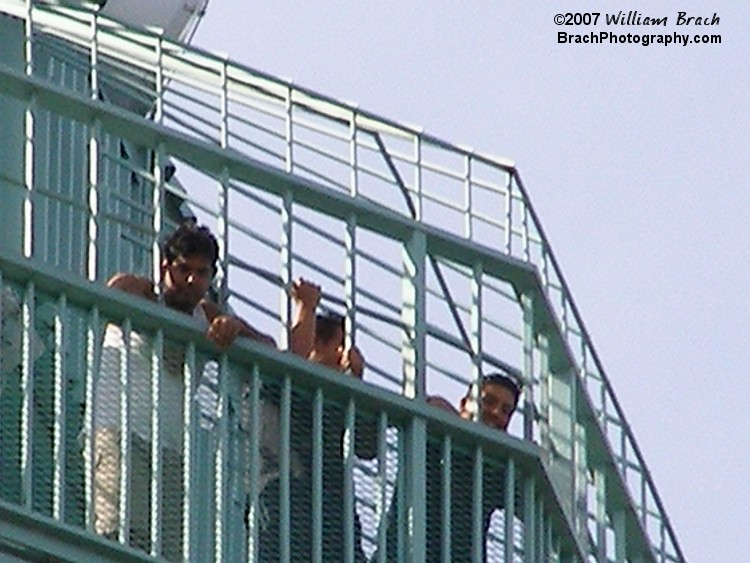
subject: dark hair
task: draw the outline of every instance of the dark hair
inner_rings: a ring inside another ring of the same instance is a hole
[[[341,315],[327,310],[326,312],[316,315],[315,335],[315,339],[324,344],[328,344],[340,328],[342,332],[345,330],[345,318]]]
[[[514,407],[517,406],[519,400],[522,387],[520,383],[514,378],[504,374],[498,373],[493,373],[482,376],[482,385],[491,384],[499,385],[509,390],[512,394],[514,398]],[[469,395],[471,391],[471,384],[469,390]]]
[[[210,259],[214,272],[216,269],[216,263],[218,259],[219,251],[217,240],[207,227],[188,222],[181,225],[164,241],[162,248],[164,258],[171,263],[179,257],[197,256],[204,256]]]

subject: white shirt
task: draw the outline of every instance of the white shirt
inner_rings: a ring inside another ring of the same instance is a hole
[[[120,326],[108,324],[105,330],[99,374],[95,382],[94,403],[94,428],[121,428],[123,420],[122,407],[126,406],[129,412],[128,419],[130,431],[149,443],[151,439],[153,377],[154,369],[152,337],[134,330],[130,331],[130,358],[126,391],[121,380],[121,367],[126,346],[124,334]],[[186,346],[165,338],[159,387],[158,416],[160,426],[162,447],[181,451],[184,425],[184,354]],[[198,305],[191,315],[207,327],[208,322],[202,307]],[[123,406],[123,398],[128,399]]]

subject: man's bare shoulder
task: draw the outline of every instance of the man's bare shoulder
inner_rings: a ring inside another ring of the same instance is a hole
[[[156,300],[156,296],[153,282],[150,280],[141,276],[125,273],[118,273],[111,277],[107,283],[107,287],[118,289],[125,292],[154,301]]]
[[[459,414],[456,408],[448,402],[445,398],[438,396],[429,396],[426,400],[427,403],[431,405],[439,408],[448,412],[455,414]]]

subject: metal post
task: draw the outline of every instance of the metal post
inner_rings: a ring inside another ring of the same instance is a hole
[[[483,563],[484,540],[485,542],[483,531],[483,498],[484,494],[483,479],[483,450],[481,446],[476,446],[473,468],[472,509],[472,563]]]
[[[195,349],[195,344],[191,341],[187,345],[183,370],[183,387],[184,421],[183,440],[184,444],[183,459],[184,475],[183,480],[185,487],[183,498],[183,541],[182,552],[184,561],[193,561],[197,556],[197,545],[199,520],[198,516],[200,509],[197,491],[200,484],[195,477],[194,472],[197,462],[197,442],[196,438],[197,430],[200,426],[198,410],[194,396],[197,386],[197,379]]]
[[[66,297],[63,293],[58,299],[54,322],[54,362],[53,366],[54,378],[54,418],[53,441],[54,470],[53,479],[53,517],[60,520],[65,520],[66,484],[66,447],[66,395],[67,389],[66,380],[68,375],[66,363],[67,327],[67,306]]]
[[[150,370],[151,394],[150,414],[151,438],[151,456],[150,493],[151,500],[150,509],[150,520],[151,552],[153,556],[162,555],[163,540],[162,535],[162,492],[163,488],[162,477],[162,422],[160,414],[163,376],[164,332],[160,328],[156,333],[152,349]],[[168,511],[177,507],[166,507]]]
[[[85,510],[85,526],[88,531],[93,531],[95,514],[94,505],[94,420],[96,389],[96,382],[99,374],[97,369],[101,364],[101,350],[102,344],[100,330],[99,312],[95,306],[90,313],[88,321],[86,340],[86,364],[85,385],[84,442],[84,450],[85,470],[84,481],[86,505]]]
[[[451,504],[452,500],[451,496],[452,454],[452,440],[450,435],[446,434],[443,438],[442,456],[441,485],[442,493],[441,497],[442,501],[441,512],[441,562],[446,563],[451,563],[451,535],[457,532],[451,528]]]
[[[161,265],[163,259],[160,246],[160,236],[164,230],[164,215],[165,191],[163,170],[165,150],[163,144],[160,143],[157,147],[155,154],[155,162],[153,171],[155,184],[152,201],[153,211],[153,221],[152,225],[154,236],[152,243],[152,275],[158,289],[160,291],[161,281]]]
[[[34,343],[33,339],[35,304],[35,287],[33,282],[29,282],[26,288],[22,306],[23,329],[22,352],[21,384],[23,397],[21,419],[21,504],[28,509],[32,509],[33,503],[33,462],[34,458],[33,449],[34,437],[33,433],[34,423],[34,398],[35,394],[34,375]]]
[[[423,399],[425,395],[425,341],[426,337],[425,268],[425,260],[427,252],[425,234],[420,231],[414,231],[411,238],[404,246],[404,257],[403,298],[402,319],[407,331],[404,335],[402,347],[403,367],[404,373],[403,392],[406,397]]]
[[[534,425],[534,387],[535,383],[534,368],[534,359],[533,355],[534,347],[534,301],[532,296],[528,293],[524,293],[521,297],[521,301],[523,320],[523,373],[527,383],[526,389],[524,391],[524,439],[533,441],[534,437],[533,431]]]
[[[407,563],[424,563],[426,555],[426,528],[425,524],[426,516],[426,486],[424,469],[426,465],[426,425],[425,420],[419,417],[413,417],[405,431],[406,453],[405,465],[406,473],[406,493],[404,497],[406,502],[407,520],[406,559]]]
[[[131,512],[130,507],[131,503],[130,484],[131,450],[132,442],[131,438],[130,393],[132,340],[131,339],[131,320],[127,318],[123,321],[121,329],[123,344],[123,349],[120,355],[120,383],[119,392],[120,414],[120,472],[119,495],[119,527],[118,540],[122,543],[129,543],[129,536]]]
[[[377,543],[378,563],[386,563],[387,559],[387,530],[390,523],[387,519],[388,513],[386,512],[387,502],[387,452],[388,448],[387,439],[388,417],[386,412],[381,411],[378,420],[378,442],[377,465],[377,486],[376,513],[379,524],[377,534]],[[395,497],[392,502],[398,502]]]
[[[281,218],[282,236],[280,248],[281,254],[281,278],[283,290],[280,295],[281,301],[281,322],[283,327],[281,349],[289,349],[291,342],[292,301],[290,295],[293,278],[293,196],[291,191],[285,191],[283,199],[283,204],[281,208]]]
[[[470,343],[472,355],[472,363],[470,377],[471,382],[469,399],[475,407],[473,417],[475,421],[482,421],[481,405],[482,381],[482,328],[483,312],[482,299],[483,265],[475,262],[471,282],[470,337]]]
[[[218,441],[215,461],[216,477],[215,492],[216,518],[215,535],[216,539],[215,548],[215,561],[220,562],[228,561],[228,528],[227,517],[230,509],[228,499],[228,484],[230,479],[228,459],[229,453],[229,421],[230,415],[228,386],[229,388],[230,369],[228,355],[222,354],[219,360],[219,376],[218,421],[217,425],[218,435]]]
[[[503,559],[504,563],[514,563],[514,523],[516,506],[515,505],[516,496],[515,492],[516,488],[516,468],[514,458],[509,458],[506,466],[504,500],[504,510],[505,514],[504,521],[504,534],[505,538],[504,547],[504,555]]]
[[[323,414],[324,399],[322,389],[317,387],[313,399],[313,422],[312,467],[312,532],[313,544],[312,549],[313,563],[322,563],[322,552],[323,536],[322,531],[323,509]]]

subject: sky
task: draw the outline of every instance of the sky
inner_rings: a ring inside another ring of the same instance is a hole
[[[740,561],[750,552],[750,419],[747,415],[750,313],[746,279],[750,271],[748,237],[750,160],[742,154],[750,147],[750,10],[740,0],[627,2],[577,0],[565,2],[380,0],[376,2],[211,0],[192,44],[228,55],[234,60],[395,120],[422,126],[430,134],[515,161],[653,477],[688,562]],[[604,23],[605,15],[633,10],[647,17],[668,18],[666,27],[617,26],[617,33],[721,34],[721,45],[558,44],[558,32],[580,34],[613,30]],[[596,26],[556,26],[556,13],[602,13]],[[715,26],[675,25],[680,10],[688,16],[720,17]]]

